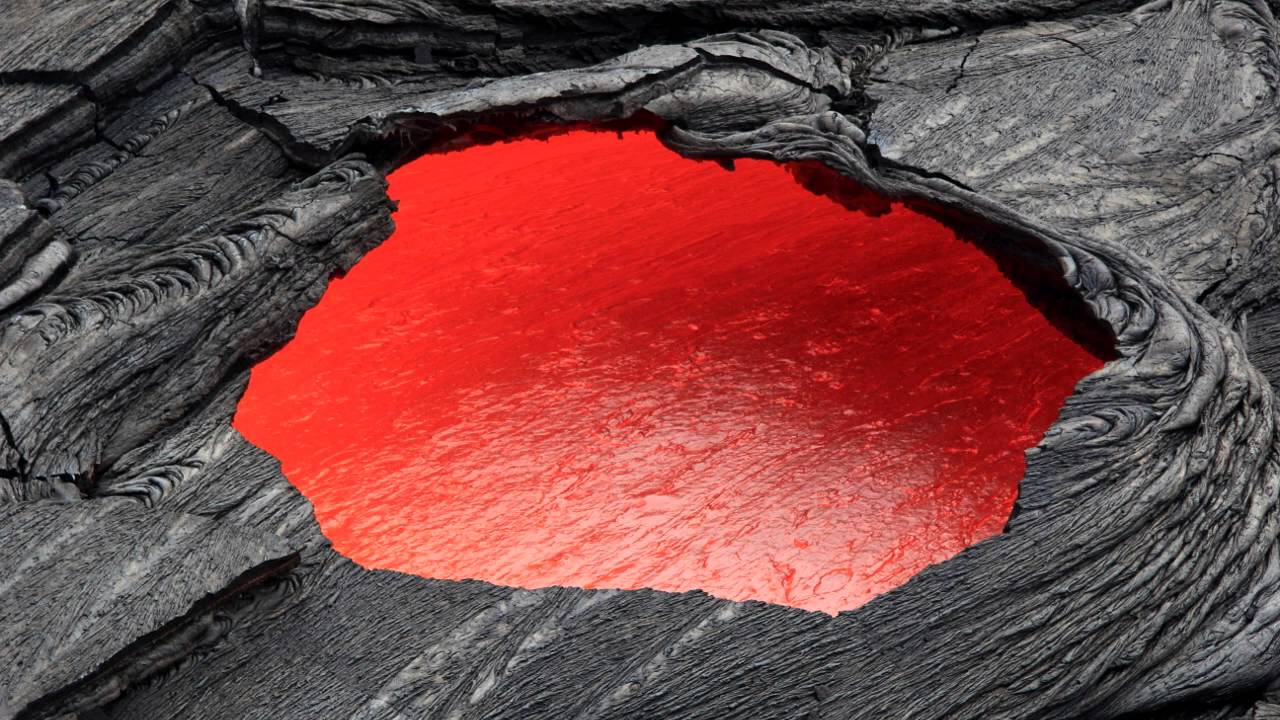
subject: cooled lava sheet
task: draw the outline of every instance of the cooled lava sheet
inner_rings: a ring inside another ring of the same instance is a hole
[[[19,1],[0,18],[0,561],[0,638],[14,672],[0,683],[0,718],[177,718],[1265,718],[1280,715],[1280,506],[1280,467],[1273,382],[1280,380],[1277,250],[1277,18],[1264,0],[1015,0],[902,2],[281,0]],[[277,460],[230,425],[254,367],[287,345],[334,276],[349,271],[394,230],[386,176],[425,155],[510,139],[597,129],[645,130],[685,159],[809,167],[803,185],[856,213],[918,212],[972,242],[1057,326],[1107,361],[1077,384],[1027,459],[1006,526],[855,609],[835,614],[689,591],[516,587],[366,569],[336,552]]]

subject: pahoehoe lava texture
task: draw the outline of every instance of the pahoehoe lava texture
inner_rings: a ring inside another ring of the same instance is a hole
[[[0,21],[0,522],[5,540],[0,556],[0,717],[217,718],[893,718],[1262,718],[1280,715],[1267,692],[1280,675],[1280,467],[1273,387],[1277,358],[1277,20],[1264,0],[880,2],[373,0],[176,0],[16,2]],[[1063,284],[1113,339],[1118,358],[1083,381],[1034,451],[1009,528],[859,609],[836,617],[691,593],[517,589],[361,570],[332,551],[276,463],[228,426],[250,365],[286,341],[328,281],[391,232],[383,173],[418,153],[563,125],[615,121],[656,125],[668,146],[693,157],[819,161],[866,187],[865,207],[893,197],[962,227],[1037,282]]]

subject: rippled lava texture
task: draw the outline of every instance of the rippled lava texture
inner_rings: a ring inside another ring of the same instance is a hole
[[[1023,450],[1037,442],[1078,380],[1102,364],[1047,322],[978,250],[935,221],[899,207],[879,219],[856,213],[801,188],[784,166],[740,160],[735,172],[676,156],[650,135],[580,132],[423,157],[391,175],[391,196],[400,201],[395,234],[331,287],[288,346],[255,368],[235,424],[251,440],[280,458],[287,476],[313,501],[322,527],[337,549],[364,565],[451,579],[476,578],[505,585],[688,589],[832,612],[855,607],[933,563],[1002,530],[1024,470]]]

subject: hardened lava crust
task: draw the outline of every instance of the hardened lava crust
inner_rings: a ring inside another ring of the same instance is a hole
[[[1276,174],[1280,164],[1280,52],[1275,3],[1258,0],[873,0],[12,0],[0,16],[0,659],[0,718],[171,719],[658,718],[1059,719],[1063,718],[1280,718],[1280,471],[1273,380],[1280,380],[1280,284]],[[834,617],[780,606],[643,590],[520,589],[364,570],[334,552],[276,461],[229,426],[251,366],[287,341],[334,274],[350,267],[393,229],[384,174],[423,153],[598,123],[650,127],[679,154],[728,162],[743,157],[822,163],[860,187],[846,202],[870,211],[897,200],[961,228],[1031,286],[1055,286],[1079,301],[1070,309],[1116,357],[1082,381],[1029,461],[1008,529],[860,608]]]

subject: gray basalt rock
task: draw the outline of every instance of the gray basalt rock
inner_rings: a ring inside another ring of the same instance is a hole
[[[0,192],[0,496],[6,645],[22,671],[4,684],[4,712],[22,717],[303,718],[1255,718],[1275,717],[1280,666],[1280,466],[1273,382],[1280,362],[1275,259],[1276,19],[1262,0],[1193,0],[1138,3],[1031,0],[795,3],[619,1],[159,1],[23,7],[0,28]],[[863,188],[860,208],[900,200],[963,229],[1026,283],[1053,286],[1078,299],[1075,318],[1112,344],[1117,358],[1081,382],[1029,462],[1009,528],[856,610],[833,617],[788,608],[653,591],[526,590],[363,570],[334,553],[276,462],[229,427],[250,366],[284,343],[335,272],[348,268],[392,230],[383,173],[421,153],[535,130],[603,121],[647,122],[671,148],[689,157],[821,162]]]
[[[936,172],[1058,227],[1123,245],[1152,260],[1190,295],[1228,321],[1276,293],[1276,235],[1275,164],[1280,146],[1280,111],[1271,100],[1278,23],[1265,3],[1220,2],[1207,4],[1169,3],[1087,22],[1038,22],[900,48],[887,55],[873,71],[868,93],[880,104],[867,132],[885,158]]]
[[[9,547],[24,548],[25,552],[6,552],[0,559],[0,649],[9,662],[0,687],[0,717],[11,718],[43,697],[73,683],[105,703],[119,693],[113,679],[129,672],[134,654],[164,640],[171,624],[201,603],[211,605],[230,588],[250,586],[293,565],[293,551],[279,538],[188,514],[148,510],[128,501],[105,500],[94,502],[43,501],[11,503],[0,508],[0,529]]]

